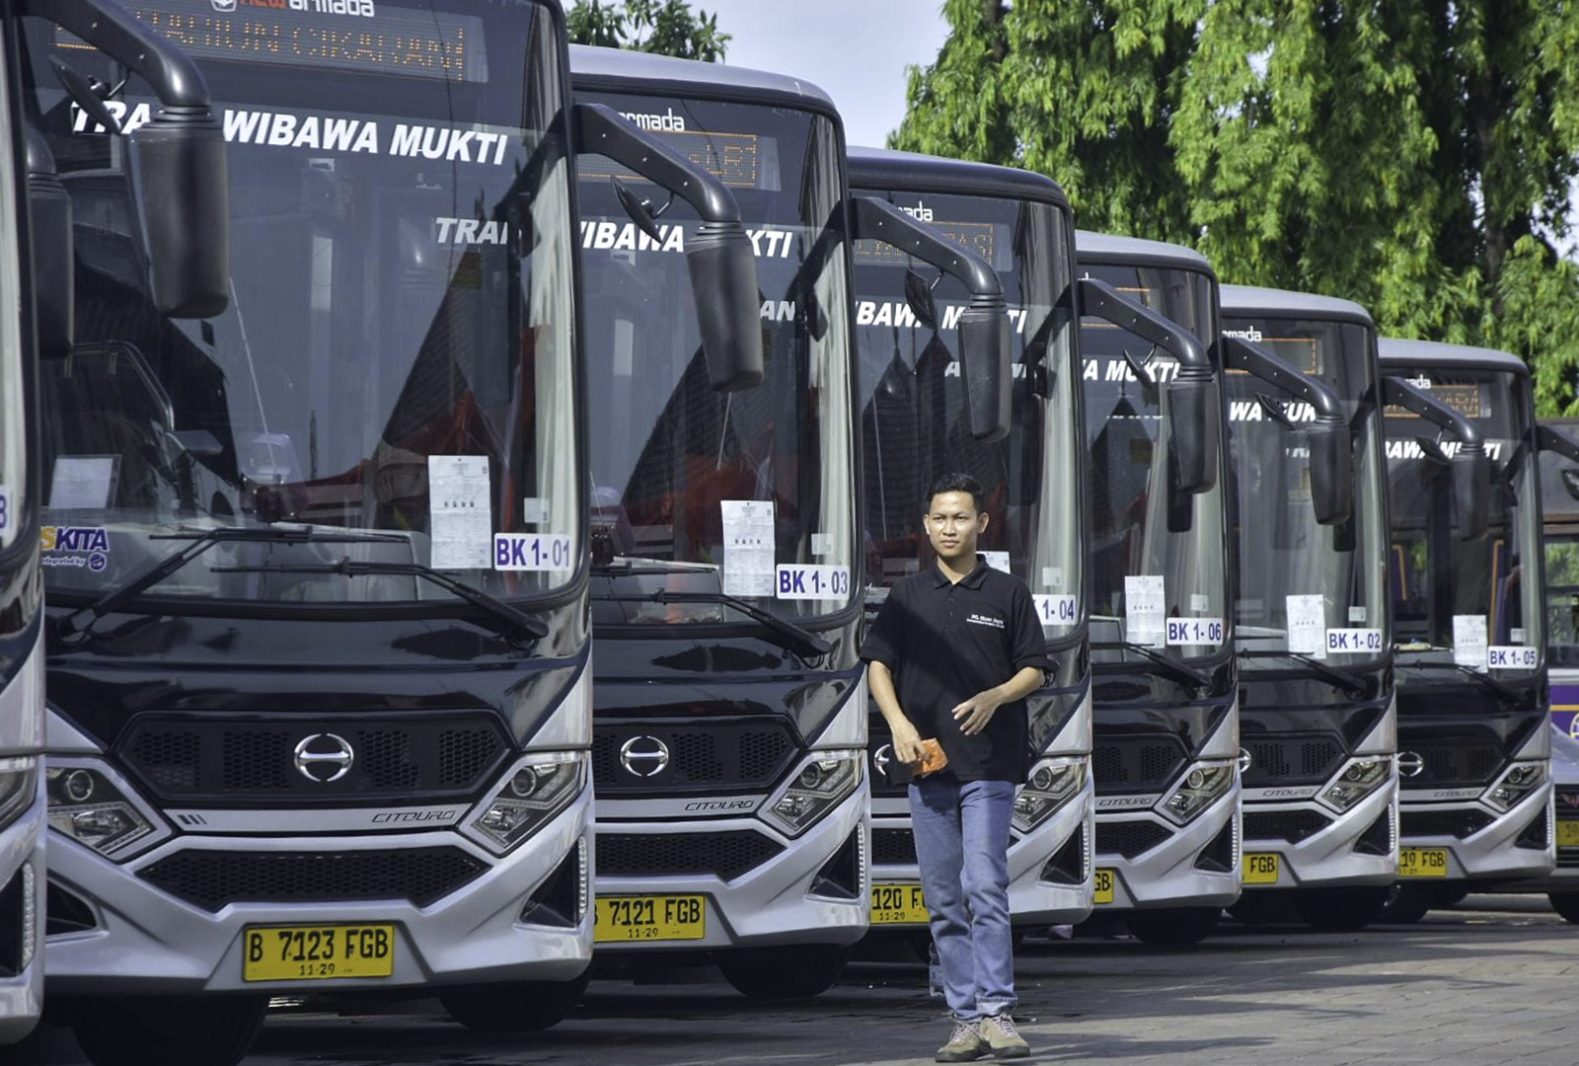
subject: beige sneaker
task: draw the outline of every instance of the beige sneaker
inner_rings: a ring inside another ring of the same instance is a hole
[[[979,1032],[978,1023],[955,1020],[952,1034],[948,1042],[937,1050],[934,1061],[942,1063],[972,1062],[985,1056],[988,1051],[988,1045]]]
[[[1010,1013],[1004,1013],[982,1017],[978,1027],[979,1038],[984,1041],[990,1055],[995,1058],[1016,1058],[1028,1056],[1030,1052],[1029,1045],[1018,1032]]]

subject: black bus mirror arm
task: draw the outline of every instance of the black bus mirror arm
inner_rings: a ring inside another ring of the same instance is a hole
[[[1316,414],[1314,420],[1306,429],[1312,485],[1312,503],[1319,525],[1335,525],[1346,521],[1352,513],[1353,496],[1352,446],[1347,422],[1339,397],[1326,383],[1305,374],[1273,352],[1244,338],[1225,334],[1221,339],[1224,368],[1242,371],[1296,399],[1310,404]]]
[[[1216,375],[1209,353],[1196,336],[1167,317],[1125,296],[1107,283],[1089,276],[1076,279],[1079,316],[1095,316],[1139,337],[1173,356],[1179,363],[1178,373],[1166,384],[1167,409],[1172,428],[1172,451],[1169,474],[1176,489],[1193,494],[1207,492],[1216,484],[1224,414],[1216,386]]]
[[[763,381],[765,363],[760,317],[761,304],[754,249],[744,227],[738,202],[722,181],[673,148],[652,136],[603,103],[577,102],[573,109],[576,151],[604,155],[692,205],[702,222],[695,233],[687,233],[685,249],[710,387],[719,392],[753,388]],[[631,195],[622,198],[629,211]]]
[[[960,282],[970,294],[970,302],[958,316],[959,352],[972,436],[979,441],[1002,440],[1009,433],[1011,413],[1011,328],[1000,278],[988,262],[933,227],[910,216],[886,200],[870,195],[852,196],[853,239],[877,241],[923,261]]]
[[[1398,376],[1389,375],[1382,378],[1383,402],[1399,407],[1437,426],[1449,437],[1459,442],[1450,459],[1455,517],[1459,539],[1475,540],[1484,534],[1489,524],[1491,464],[1481,432],[1470,419]]]
[[[148,28],[118,4],[97,0],[16,0],[16,13],[42,18],[72,34],[147,81],[162,106],[150,120],[129,135],[131,168],[152,300],[158,310],[171,318],[208,318],[222,313],[229,303],[229,221],[226,149],[221,124],[215,115],[206,81],[194,60],[173,43]]]
[[[1536,446],[1539,451],[1552,452],[1574,462],[1579,462],[1579,443],[1572,440],[1565,435],[1549,426],[1539,425],[1536,429]]]

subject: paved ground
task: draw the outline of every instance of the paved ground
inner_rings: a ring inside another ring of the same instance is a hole
[[[1420,925],[1387,927],[1351,935],[1315,935],[1292,928],[1248,929],[1229,925],[1204,945],[1184,951],[1163,951],[1120,940],[1082,940],[1028,946],[1020,955],[1021,1025],[1036,1049],[1032,1062],[1069,1062],[1334,1066],[1351,1063],[1570,1066],[1579,1061],[1579,932],[1547,911],[1543,898],[1473,897],[1465,908],[1434,912]],[[854,967],[842,985],[810,1005],[765,1010],[754,1007],[720,981],[651,986],[595,981],[583,1009],[555,1030],[525,1039],[476,1037],[445,1019],[434,1004],[401,1014],[346,1019],[324,1015],[272,1016],[249,1066],[407,1066],[502,1066],[525,1063],[624,1066],[891,1064],[927,1061],[946,1028],[919,965],[877,964]],[[83,1061],[68,1035],[51,1030],[5,1060],[9,1066],[65,1066]]]

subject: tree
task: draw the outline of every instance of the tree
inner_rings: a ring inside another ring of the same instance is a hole
[[[688,0],[624,0],[621,7],[616,0],[578,0],[566,17],[570,40],[575,43],[622,48],[717,63],[724,59],[730,35],[718,32],[717,17],[699,9],[693,13]]]
[[[1570,234],[1569,188],[1579,177],[1579,8],[1562,0],[1017,0],[949,0],[944,9],[952,30],[935,64],[910,72],[909,111],[892,141],[898,146],[1030,167],[1063,182],[1084,226],[1189,243],[1207,253],[1224,279],[1348,296],[1368,306],[1385,332],[1491,345],[1520,353],[1535,367],[1542,412],[1579,411],[1573,382],[1579,367],[1579,267],[1558,253]]]

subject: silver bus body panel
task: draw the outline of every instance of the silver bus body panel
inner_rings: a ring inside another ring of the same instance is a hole
[[[47,819],[46,780],[41,752],[44,738],[43,693],[44,656],[40,639],[0,694],[0,756],[33,756],[38,759],[32,802],[0,831],[0,890],[13,888],[21,893],[20,920],[32,926],[16,930],[14,942],[24,945],[23,967],[13,976],[0,976],[0,1045],[17,1042],[31,1031],[42,1014],[44,987],[44,958]]]

